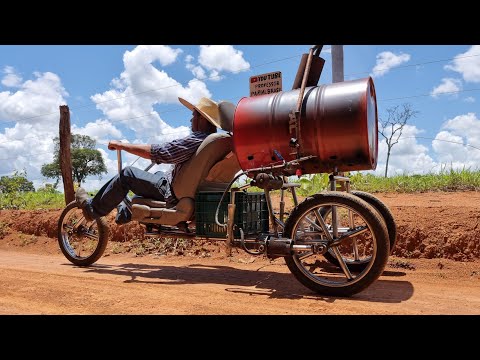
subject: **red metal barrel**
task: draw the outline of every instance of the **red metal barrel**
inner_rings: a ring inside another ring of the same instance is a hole
[[[305,88],[301,114],[301,156],[313,155],[317,158],[304,163],[302,169],[304,174],[330,172],[336,167],[338,171],[368,170],[376,168],[378,151],[378,120],[375,90],[373,80],[369,78]],[[295,151],[289,145],[290,139],[296,135],[289,133],[289,113],[296,108],[300,89],[288,91],[254,97],[244,97],[239,101],[234,115],[233,132],[234,149],[243,170],[266,166],[279,161],[274,151],[278,151],[286,161],[295,159]]]

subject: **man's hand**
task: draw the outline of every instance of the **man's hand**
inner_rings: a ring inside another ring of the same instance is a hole
[[[113,140],[108,143],[108,149],[111,150],[120,150],[122,149],[122,145],[121,141],[115,140]]]

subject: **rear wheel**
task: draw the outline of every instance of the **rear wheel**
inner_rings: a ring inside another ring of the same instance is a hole
[[[325,259],[321,252],[316,253],[310,250],[298,251],[293,255],[285,257],[286,264],[294,276],[304,285],[314,291],[325,295],[336,296],[350,296],[363,290],[373,283],[382,273],[386,265],[389,254],[389,244],[388,233],[384,222],[373,207],[360,198],[350,194],[335,192],[325,192],[308,198],[293,210],[285,225],[285,236],[293,240],[294,245],[326,244],[327,248],[332,251],[339,265],[335,266]],[[324,208],[331,208],[329,214],[322,216],[319,212]],[[359,262],[363,263],[360,268],[354,266]]]
[[[63,211],[58,222],[58,240],[59,246],[62,252],[67,259],[74,264],[80,266],[87,266],[92,264],[98,260],[103,254],[108,242],[108,225],[104,217],[102,217],[91,222],[87,222],[82,213],[82,209],[78,208],[77,203],[73,200]]]

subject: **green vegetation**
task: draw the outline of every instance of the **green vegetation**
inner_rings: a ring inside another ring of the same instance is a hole
[[[0,209],[25,209],[29,210],[40,209],[60,209],[65,207],[65,201],[64,194],[59,192],[53,193],[39,190],[35,192],[22,192],[4,193],[0,193]]]
[[[358,190],[371,193],[386,192],[414,193],[432,191],[475,191],[480,190],[480,171],[471,171],[467,169],[457,170],[443,168],[439,173],[433,173],[422,175],[397,175],[386,178],[368,173],[356,172],[345,175],[350,177],[352,190]],[[327,190],[329,185],[328,180],[328,174],[317,174],[313,175],[307,175],[299,179],[292,177],[289,181],[301,184],[296,193],[301,196],[306,196]],[[262,191],[259,188],[253,187],[247,191]]]
[[[471,171],[467,169],[458,170],[447,170],[444,168],[437,174],[432,173],[424,175],[398,175],[386,178],[376,176],[369,174],[356,173],[350,175],[352,189],[373,193],[378,192],[393,192],[410,193],[432,191],[475,191],[480,190],[480,171]]]
[[[0,209],[27,209],[31,210],[40,208],[44,209],[61,208],[65,206],[63,194],[56,190],[52,184],[46,184],[35,192],[35,189],[32,182],[27,179],[26,172],[15,171],[13,175],[9,176],[2,176],[0,179]]]
[[[471,171],[467,169],[457,170],[443,168],[439,174],[413,175],[398,175],[386,178],[379,176],[357,172],[350,174],[351,188],[371,193],[382,192],[390,192],[411,193],[431,191],[480,191],[480,171]],[[36,191],[23,191],[19,189],[27,183],[18,177],[25,177],[25,174],[17,173],[11,177],[16,177],[18,188],[10,187],[8,191],[0,186],[0,209],[60,209],[65,206],[64,195],[48,184]],[[290,181],[299,183],[301,187],[297,189],[297,195],[306,196],[327,190],[328,186],[328,174],[306,175],[299,179],[293,176]],[[263,190],[252,186],[248,191],[258,192]],[[3,181],[10,184],[11,182],[2,177]],[[91,192],[92,197],[96,192]]]
[[[101,178],[102,173],[107,173],[107,169],[100,151],[96,150],[96,141],[88,136],[86,135],[71,134],[71,148],[72,174],[73,180],[77,182],[80,185],[88,175],[97,175]],[[60,160],[60,144],[59,137],[55,137],[54,140],[55,145],[54,150],[54,161],[49,164],[44,164],[41,169],[41,172],[44,177],[56,179],[56,185],[61,177]]]
[[[25,170],[20,172],[16,170],[11,176],[4,176],[0,177],[0,193],[4,193],[21,192],[35,191],[35,189],[32,182],[27,179],[26,172]]]

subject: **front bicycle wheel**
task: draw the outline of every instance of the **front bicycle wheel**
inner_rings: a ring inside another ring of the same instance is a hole
[[[384,222],[373,207],[360,198],[347,193],[331,192],[324,192],[308,198],[293,210],[285,225],[285,236],[292,239],[295,245],[326,244],[326,248],[323,252],[314,252],[309,250],[299,251],[290,256],[285,257],[286,264],[297,280],[310,289],[321,294],[332,296],[350,296],[367,288],[381,275],[387,263],[389,254],[389,236]],[[325,259],[324,254],[328,251],[332,251],[337,259],[339,267]],[[320,213],[323,208],[333,209],[327,216]],[[362,263],[361,270],[354,267],[355,263]]]
[[[64,209],[59,219],[57,234],[59,246],[62,252],[67,259],[74,264],[80,266],[87,266],[92,264],[98,260],[103,254],[108,242],[108,225],[104,217],[102,217],[91,222],[87,222],[83,215],[82,211],[78,206],[75,200]]]

